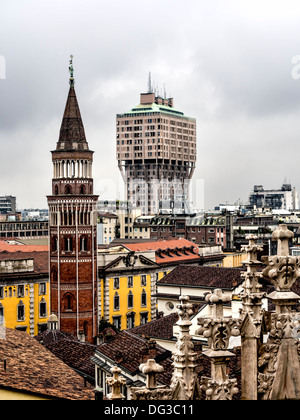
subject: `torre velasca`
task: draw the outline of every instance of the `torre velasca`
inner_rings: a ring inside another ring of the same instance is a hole
[[[71,64],[70,86],[56,149],[52,153],[53,170],[52,189],[52,195],[48,196],[49,215],[50,253],[50,270],[51,312],[58,317],[59,327],[62,331],[68,332],[84,341],[92,342],[97,334],[97,321],[98,317],[97,296],[97,197],[93,192],[92,164],[93,160],[93,152],[89,149],[74,87],[73,69]]]
[[[116,121],[117,160],[126,188],[126,199],[135,207],[141,208],[143,214],[156,214],[160,212],[173,213],[189,213],[189,196],[190,182],[196,165],[196,120],[187,116],[174,108],[173,98],[165,98],[157,96],[150,87],[148,93],[140,93],[140,104],[122,114],[117,114]]]

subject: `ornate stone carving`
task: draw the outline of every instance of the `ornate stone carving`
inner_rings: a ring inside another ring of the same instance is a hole
[[[189,296],[180,296],[180,304],[177,305],[179,320],[177,324],[179,328],[179,334],[172,358],[174,362],[174,370],[171,383],[171,387],[174,391],[173,399],[180,400],[200,399],[201,393],[197,375],[195,371],[198,363],[198,355],[194,351],[194,347],[190,333],[190,327],[192,323],[190,319],[193,312],[193,305],[189,303]]]
[[[160,373],[164,371],[163,367],[156,363],[155,359],[149,359],[146,363],[142,364],[139,369],[142,373],[146,375],[146,387],[132,387],[131,390],[132,400],[168,400],[172,399],[172,390],[167,388],[164,386],[158,386],[156,376]]]
[[[146,374],[146,388],[151,390],[156,388],[157,384],[156,377],[157,374],[162,372],[164,371],[163,367],[156,363],[154,359],[148,359],[147,363],[142,364],[140,367],[140,371],[145,374]]]
[[[273,233],[273,239],[278,241],[278,255],[262,258],[267,265],[263,272],[264,277],[270,280],[275,285],[275,291],[271,293],[268,297],[275,305],[275,312],[271,313],[268,320],[269,330],[268,342],[260,348],[258,364],[259,368],[258,380],[259,384],[258,389],[260,399],[270,399],[274,400],[289,399],[300,399],[300,375],[299,342],[298,336],[299,332],[299,320],[300,314],[293,310],[294,305],[299,303],[300,297],[290,290],[291,287],[300,276],[300,261],[298,257],[289,256],[289,252],[288,241],[293,237],[293,233],[289,231],[285,225],[280,225],[278,229]]]
[[[217,289],[206,296],[206,301],[213,304],[212,318],[198,318],[198,324],[202,327],[196,332],[208,339],[208,344],[209,350],[202,352],[211,359],[211,378],[201,377],[201,388],[206,394],[206,399],[211,400],[230,400],[238,391],[236,379],[229,379],[226,370],[226,366],[228,358],[235,355],[228,351],[229,340],[231,336],[238,336],[240,333],[241,320],[223,316],[223,304],[231,300],[230,296],[225,295],[221,289]]]
[[[110,372],[114,375],[106,379],[107,384],[111,387],[111,393],[106,396],[110,400],[118,400],[125,399],[125,396],[121,393],[122,385],[126,385],[126,381],[124,377],[120,376],[121,369],[117,367],[113,367]]]
[[[263,264],[257,258],[258,252],[264,249],[256,244],[257,236],[253,235],[246,236],[250,243],[241,249],[247,252],[247,260],[243,263],[247,270],[241,274],[244,279],[242,292],[239,295],[242,301],[242,307],[240,310],[240,317],[242,321],[241,328],[241,395],[242,399],[257,400],[257,377],[258,371],[257,367],[258,351],[262,338],[262,323],[264,311],[262,305],[262,300],[267,294],[261,291],[262,287],[258,280],[262,277],[262,273],[256,270]]]
[[[126,267],[134,267],[135,264],[138,257],[136,256],[134,252],[129,252],[124,258],[123,256],[123,261]]]
[[[201,388],[206,394],[207,400],[232,400],[233,396],[238,393],[238,389],[236,385],[236,379],[226,379],[221,383],[220,383],[209,378],[204,378],[204,376],[201,380]]]

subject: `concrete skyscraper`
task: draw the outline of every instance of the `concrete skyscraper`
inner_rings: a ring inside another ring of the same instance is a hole
[[[118,165],[126,186],[126,199],[135,206],[141,208],[143,214],[155,214],[163,212],[185,213],[189,211],[189,187],[196,163],[196,120],[187,116],[174,108],[173,98],[169,98],[158,96],[152,91],[151,80],[149,80],[149,92],[140,94],[140,104],[122,114],[118,114],[116,118],[117,155]]]

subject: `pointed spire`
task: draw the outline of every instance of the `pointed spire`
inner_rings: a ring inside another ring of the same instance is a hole
[[[74,86],[75,82],[74,81],[73,56],[71,56],[69,68],[70,76],[70,87],[62,122],[60,132],[59,138],[56,150],[62,151],[83,150],[89,150],[88,144],[86,139],[85,132],[77,99]]]

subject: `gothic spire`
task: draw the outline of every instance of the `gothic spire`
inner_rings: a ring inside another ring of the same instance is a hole
[[[74,86],[75,82],[74,81],[73,56],[71,56],[69,67],[70,78],[69,80],[70,86],[67,100],[64,112],[58,141],[56,150],[60,151],[89,150],[84,128]]]

